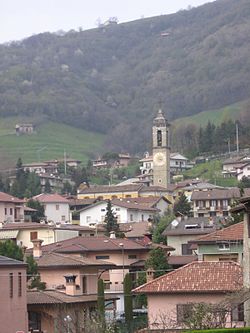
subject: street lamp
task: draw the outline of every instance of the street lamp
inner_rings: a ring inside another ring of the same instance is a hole
[[[67,315],[64,319],[65,323],[66,321],[67,327],[67,333],[70,333],[70,324],[72,321],[72,317],[71,319],[70,315]]]
[[[123,282],[124,280],[124,243],[119,243],[120,248],[121,246],[122,252],[122,260],[123,274]]]

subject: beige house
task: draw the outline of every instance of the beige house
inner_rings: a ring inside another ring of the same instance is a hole
[[[187,319],[191,317],[193,305],[201,303],[212,304],[218,304],[224,301],[227,293],[237,292],[243,287],[242,274],[242,269],[238,263],[232,262],[193,262],[178,269],[153,280],[135,289],[134,293],[146,294],[148,301],[148,320],[150,329],[177,328],[185,328]],[[244,325],[243,308],[238,304],[234,304],[234,306],[228,310],[225,325],[231,327]]]
[[[26,278],[26,265],[22,262],[12,259],[6,257],[0,256],[0,323],[0,333],[15,332],[20,331],[27,332],[28,325],[27,310]]]
[[[3,192],[0,192],[0,223],[7,222],[23,222],[24,220],[24,201],[20,199]]]
[[[92,261],[98,261],[100,265],[104,262],[106,264],[114,265],[115,269],[110,269],[104,272],[100,275],[105,283],[105,294],[115,296],[120,299],[116,303],[116,307],[117,311],[124,312],[123,291],[123,279],[126,273],[130,272],[132,274],[132,278],[136,279],[136,272],[144,268],[144,261],[147,259],[148,253],[152,247],[148,244],[131,240],[125,238],[121,239],[104,237],[100,236],[101,237],[79,237],[62,241],[52,244],[42,246],[42,250],[44,255],[49,252],[58,253],[66,255],[70,254],[78,258],[80,257]],[[79,285],[80,281],[77,282]]]
[[[104,271],[114,267],[114,265],[104,261],[93,260],[71,254],[64,254],[53,252],[42,253],[41,240],[34,240],[33,255],[37,262],[41,280],[46,283],[46,289],[43,291],[28,291],[29,329],[57,333],[64,331],[65,318],[68,316],[72,319],[71,326],[72,331],[77,331],[84,327],[86,314],[96,309],[97,299],[97,281],[101,271]],[[112,301],[115,297],[107,297],[106,300]]]

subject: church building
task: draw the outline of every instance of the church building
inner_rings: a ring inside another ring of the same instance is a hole
[[[161,186],[166,188],[170,183],[170,152],[169,131],[170,125],[164,116],[160,108],[156,117],[153,121],[152,133],[153,145],[153,186]]]

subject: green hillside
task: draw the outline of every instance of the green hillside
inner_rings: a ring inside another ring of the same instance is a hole
[[[143,152],[149,148],[152,120],[158,108],[159,101],[163,101],[163,108],[170,121],[180,118],[196,115],[205,110],[217,110],[248,99],[250,94],[250,59],[249,55],[250,35],[250,0],[218,0],[190,10],[183,10],[173,14],[139,20],[124,24],[113,24],[86,31],[71,31],[58,34],[45,33],[33,36],[22,41],[0,45],[0,117],[33,116],[40,116],[50,121],[62,123],[90,131],[106,134],[108,148],[117,151]]]
[[[29,135],[24,135],[16,136],[15,131],[16,118],[0,119],[0,165],[1,169],[14,165],[19,157],[21,157],[24,163],[53,159],[59,158],[63,158],[64,152],[65,151],[68,157],[75,158],[85,162],[90,158],[93,158],[94,154],[101,151],[104,139],[104,135],[94,133],[72,127],[68,125],[51,122],[47,122],[36,127],[36,133]]]
[[[239,102],[219,109],[213,110],[204,111],[192,116],[180,118],[175,120],[173,123],[174,126],[177,127],[184,124],[188,125],[189,124],[195,124],[200,126],[205,127],[209,121],[214,124],[216,125],[220,125],[221,123],[230,119],[234,120],[239,119],[239,115],[244,112],[246,112],[250,102],[249,100]]]

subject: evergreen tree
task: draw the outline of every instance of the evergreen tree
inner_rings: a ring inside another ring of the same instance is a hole
[[[0,255],[5,256],[9,258],[11,258],[22,261],[23,259],[23,252],[21,248],[12,241],[11,240],[7,240],[7,241],[0,242]]]
[[[157,216],[155,217],[153,221],[153,227],[152,225],[153,232],[152,239],[154,243],[162,243],[167,244],[167,240],[166,236],[162,235],[162,234],[168,225],[173,221],[174,217],[173,213],[169,210],[160,218]]]
[[[33,222],[38,222],[45,217],[44,211],[44,207],[39,201],[32,199],[30,199],[27,203],[27,207],[29,207],[34,209],[37,211],[31,212],[31,218]]]
[[[32,255],[31,255],[26,258],[26,262],[28,266],[27,269],[27,281],[30,281],[29,288],[31,289],[35,288],[39,290],[43,290],[46,289],[46,283],[41,281],[41,279],[40,275],[38,271],[38,267],[37,263],[34,259]]]
[[[44,190],[45,191],[43,192],[48,194],[52,192],[50,183],[48,179],[46,179]]]
[[[149,257],[146,261],[145,263],[145,267],[146,269],[151,268],[155,271],[154,278],[158,277],[166,273],[166,271],[170,268],[170,264],[169,266],[168,261],[167,256],[165,252],[162,248],[158,247],[153,249],[149,252]]]
[[[125,276],[124,281],[124,304],[125,316],[125,320],[127,327],[130,333],[131,328],[131,324],[133,319],[133,313],[132,296],[131,292],[132,288],[132,281],[131,277],[129,273],[128,272]]]
[[[117,234],[119,231],[119,224],[117,223],[117,219],[113,212],[112,207],[111,201],[109,199],[107,203],[106,213],[104,221],[105,228],[106,230],[105,234],[106,236],[110,236],[110,232],[114,232]]]
[[[188,216],[191,210],[191,205],[188,201],[187,198],[184,193],[182,193],[179,198],[178,200],[174,205],[173,210],[175,214],[179,214],[179,213],[183,215]]]
[[[71,194],[72,192],[72,188],[71,184],[67,181],[63,184],[62,193],[63,194]]]
[[[97,294],[97,311],[100,318],[104,318],[105,312],[105,305],[104,288],[104,283],[102,279],[100,278],[98,279]]]

